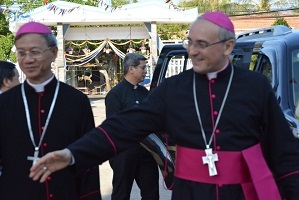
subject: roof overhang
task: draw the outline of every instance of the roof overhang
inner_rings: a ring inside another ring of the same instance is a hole
[[[58,23],[63,24],[68,24],[72,26],[78,25],[82,26],[101,25],[124,24],[142,24],[146,22],[167,23],[183,23],[188,24],[195,20],[198,15],[198,11],[197,8],[187,10],[179,9],[175,9],[162,1],[163,0],[152,0],[148,1],[144,1],[139,3],[128,4],[114,9],[107,9],[107,7],[98,7],[83,5],[75,3],[63,1],[56,1],[44,6],[35,9],[29,12],[21,14],[15,21],[10,21],[12,32],[16,32],[21,25],[30,21],[37,21],[45,24],[49,26],[56,26]]]

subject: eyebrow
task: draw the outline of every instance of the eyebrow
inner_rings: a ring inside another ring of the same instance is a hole
[[[29,51],[32,50],[43,50],[39,47],[33,47],[28,49]],[[19,51],[20,50],[24,50],[24,48],[18,48],[15,50]]]
[[[192,41],[188,36],[187,39],[193,42],[195,42],[200,43],[198,42],[210,43],[208,41],[204,40],[198,40]]]

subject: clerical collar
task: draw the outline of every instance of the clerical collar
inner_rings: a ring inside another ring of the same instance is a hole
[[[39,84],[36,84],[30,83],[28,79],[26,80],[29,85],[34,88],[37,93],[42,92],[44,92],[44,88],[47,84],[53,80],[54,76],[53,74],[52,77],[44,82]]]
[[[0,89],[0,94],[2,94],[3,93]]]
[[[225,70],[229,63],[228,59],[226,65],[219,70],[215,72],[213,72],[207,73],[207,76],[209,80],[211,80],[217,78],[218,73],[224,70],[224,68]]]
[[[126,79],[124,77],[123,81],[124,79],[125,83],[127,83],[128,86],[133,87],[134,90],[138,88],[139,84],[135,85],[131,83]]]

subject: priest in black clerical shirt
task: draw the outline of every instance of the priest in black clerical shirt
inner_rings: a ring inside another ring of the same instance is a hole
[[[134,180],[135,180],[140,190],[141,198],[144,200],[159,200],[159,174],[157,164],[152,155],[139,144],[137,144],[126,151],[109,160],[111,167],[113,170],[113,177],[112,184],[113,188],[111,198],[111,200],[130,200],[130,195]],[[134,53],[130,53],[125,56],[123,63],[124,79],[111,90],[110,90],[105,99],[106,111],[106,118],[110,117],[119,112],[138,105],[149,93],[147,89],[138,83],[143,82],[147,72],[146,69],[146,58],[140,54]],[[124,132],[123,134],[129,134]]]

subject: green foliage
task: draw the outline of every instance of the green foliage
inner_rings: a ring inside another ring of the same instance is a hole
[[[6,22],[5,14],[4,16],[1,12],[0,15],[0,53],[0,60],[4,60],[11,59],[9,60],[14,61],[16,60],[15,57],[11,51],[11,47],[12,48],[14,44],[13,43],[14,36],[13,35],[9,30],[9,25],[7,21]]]
[[[161,39],[162,40],[166,40],[177,39],[181,40],[184,38],[185,38],[187,30],[189,29],[189,25],[183,24],[157,24],[157,30],[158,34]]]
[[[45,5],[44,2],[45,1],[39,0],[20,0],[16,2],[22,5],[21,7],[20,7],[22,11],[22,12],[26,12]]]
[[[111,2],[113,7],[115,7],[127,4],[131,1],[128,0],[112,0]]]
[[[195,1],[193,0],[189,1],[187,0],[183,0],[185,1],[181,1],[178,5],[179,7],[188,8],[196,8],[198,5],[199,1]]]
[[[14,44],[13,45],[13,40],[14,36],[11,34],[6,35],[8,36],[0,35],[0,47],[1,45],[0,52],[0,60],[8,60],[8,59],[12,61],[13,62],[17,61],[16,60],[14,53],[11,50]]]
[[[4,14],[0,12],[0,35],[6,35],[10,33],[9,29],[9,25],[6,20],[6,18]]]
[[[283,25],[288,27],[291,28],[287,22],[283,17],[276,19],[274,23],[273,22],[273,26],[278,25]]]
[[[227,0],[218,1],[204,0],[185,0],[180,3],[179,2],[179,7],[188,8],[198,8],[198,12],[200,13],[204,13],[204,12],[221,10],[224,11],[231,9],[228,5],[231,4],[231,1]]]
[[[269,0],[261,0],[260,5],[262,10],[264,10],[269,11],[270,9],[270,4]]]
[[[9,5],[13,3],[11,0],[0,0],[0,5]]]

